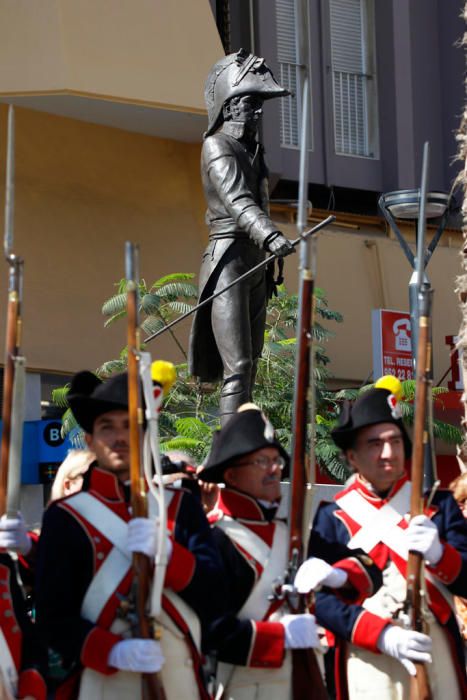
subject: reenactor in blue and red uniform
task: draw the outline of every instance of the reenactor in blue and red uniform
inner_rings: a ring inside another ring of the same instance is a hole
[[[409,697],[410,674],[415,675],[414,661],[426,663],[434,699],[460,700],[467,697],[464,653],[452,603],[452,595],[467,596],[467,525],[450,492],[437,491],[430,503],[426,502],[423,514],[408,520],[411,484],[404,465],[411,453],[411,443],[401,418],[397,387],[391,386],[371,389],[351,404],[346,405],[332,434],[356,474],[351,484],[336,496],[333,503],[321,505],[314,520],[313,532],[329,543],[337,541],[350,547],[363,549],[374,561],[383,573],[383,584],[377,593],[360,604],[348,604],[325,590],[317,594],[316,615],[337,637],[336,671],[339,699],[377,698],[381,700],[400,700]],[[404,606],[406,595],[406,563],[409,549],[423,554],[427,609],[425,613],[427,635],[404,628]]]
[[[287,474],[290,458],[276,438],[272,426],[263,413],[251,404],[233,415],[222,429],[215,433],[210,454],[198,477],[207,483],[224,483],[215,507],[208,517],[212,525],[215,539],[223,558],[229,592],[224,617],[214,622],[211,628],[210,643],[218,656],[217,681],[228,699],[282,700],[290,696],[292,680],[291,650],[320,647],[316,621],[312,613],[290,614],[283,599],[270,599],[282,580],[288,561],[288,529],[285,520],[277,517],[281,494],[280,477]],[[316,537],[313,552],[316,557],[326,557],[334,567],[317,558],[309,562],[305,578],[313,582],[312,586],[325,585],[336,588],[345,601],[359,600],[373,593],[381,582],[379,570],[366,557],[360,562],[358,551],[350,555],[346,547],[321,547]]]
[[[160,672],[168,700],[177,700],[181,697],[196,700],[208,697],[202,677],[201,629],[216,612],[219,602],[224,598],[221,563],[212,540],[210,529],[199,502],[183,489],[167,491],[169,534],[160,532],[153,517],[132,519],[129,504],[129,450],[128,385],[127,374],[117,375],[103,383],[88,372],[80,372],[72,379],[69,401],[73,413],[85,432],[86,442],[97,458],[85,476],[82,492],[52,503],[45,513],[39,547],[37,575],[37,624],[49,647],[60,654],[69,677],[56,693],[62,698],[141,698],[141,674]],[[159,537],[168,537],[167,545],[169,560],[165,578],[160,621],[162,636],[160,640],[132,638],[130,631],[129,598],[133,580],[131,552],[142,552],[153,559]]]

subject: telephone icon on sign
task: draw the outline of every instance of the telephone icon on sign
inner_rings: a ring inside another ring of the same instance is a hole
[[[400,319],[393,324],[393,330],[395,337],[395,349],[400,351],[411,352],[412,348],[410,333],[411,328],[409,319],[404,318]]]

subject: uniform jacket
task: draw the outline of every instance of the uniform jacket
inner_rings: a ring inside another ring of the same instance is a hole
[[[95,624],[81,616],[81,605],[90,583],[112,548],[104,533],[98,531],[73,510],[73,495],[52,504],[45,513],[39,547],[37,573],[37,623],[46,642],[54,651],[61,653],[66,669],[79,671],[84,666],[104,674],[112,674],[116,670],[109,666],[107,661],[110,650],[122,638],[109,630],[120,609],[120,603],[130,592],[133,575],[131,569],[120,583],[116,591],[108,600]],[[199,503],[187,492],[178,489],[171,500],[168,516],[172,526],[173,550],[165,578],[165,587],[179,594],[198,615],[202,624],[216,611],[217,593],[222,600],[222,581],[219,558],[213,544],[209,527]],[[128,500],[129,495],[113,474],[94,465],[88,474],[83,489],[89,492],[125,521],[130,519]],[[74,697],[71,689],[68,697]],[[171,610],[164,606],[169,615]]]
[[[263,573],[262,567],[246,550],[233,541],[216,525],[224,516],[230,516],[244,525],[267,544],[272,545],[278,521],[274,518],[275,510],[267,511],[253,498],[230,488],[223,488],[216,507],[208,517],[214,528],[214,536],[222,556],[229,586],[229,612],[212,626],[210,642],[216,649],[218,659],[232,664],[262,668],[282,666],[284,656],[284,628],[279,621],[269,621],[269,617],[274,615],[281,603],[272,603],[262,619],[240,620],[236,615],[246,602]],[[347,571],[351,588],[344,600],[361,600],[375,591],[381,583],[380,572],[367,557],[359,558],[359,552],[351,552],[345,547],[330,548],[328,544],[315,537],[312,544],[313,554]],[[287,553],[279,566],[285,571]]]
[[[278,230],[269,217],[267,169],[265,165],[262,146],[257,142],[254,153],[250,152],[242,140],[243,128],[239,123],[226,122],[219,131],[204,140],[201,159],[201,171],[204,190],[208,206],[206,220],[210,230],[210,241],[203,257],[199,278],[200,301],[210,296],[215,286],[215,272],[221,260],[235,240],[244,239],[252,245],[241,247],[247,263],[264,260],[263,244],[270,234]],[[211,327],[211,305],[207,304],[195,314],[190,339],[189,362],[190,372],[204,381],[216,381],[222,377],[222,362],[217,350]]]
[[[46,685],[39,669],[44,666],[45,656],[39,645],[34,627],[27,613],[24,599],[17,580],[14,564],[8,554],[2,553],[0,557],[0,606],[1,632],[7,645],[18,675],[18,698],[30,696],[37,700],[46,700]]]
[[[339,650],[336,659],[340,684],[340,698],[346,698],[345,675],[345,640],[376,653],[378,637],[384,628],[390,621],[364,609],[360,604],[347,604],[324,590],[318,594],[316,600],[316,612],[325,627],[332,631],[340,639]],[[467,526],[451,494],[440,491],[435,494],[431,507],[426,512],[436,525],[444,548],[443,556],[437,566],[425,568],[447,588],[450,593],[465,596],[467,588]],[[321,504],[313,524],[313,532],[325,541],[347,544],[362,527],[339,507],[339,499],[355,490],[370,504],[378,509],[382,508],[388,500],[396,496],[408,481],[408,477],[404,476],[393,487],[386,498],[382,499],[374,493],[358,478],[346,489],[337,496],[334,503]],[[465,670],[459,632],[453,612],[436,587],[427,582],[429,608],[446,631],[458,660],[459,684],[465,683]],[[407,563],[384,542],[380,541],[368,553],[382,571],[390,558],[393,562],[404,577]],[[407,528],[407,522],[403,518],[395,527]]]

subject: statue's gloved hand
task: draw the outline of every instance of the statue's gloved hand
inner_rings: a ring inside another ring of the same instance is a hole
[[[340,588],[345,585],[348,579],[347,573],[341,569],[333,567],[323,560],[315,557],[311,557],[300,566],[295,577],[294,585],[298,592],[305,594],[323,585],[333,588]]]
[[[279,232],[275,232],[266,239],[264,243],[264,248],[269,252],[276,255],[283,257],[295,252],[295,248],[289,240]]]
[[[388,625],[381,633],[377,642],[377,646],[380,651],[399,660],[411,676],[416,676],[416,669],[413,661],[428,663],[432,662],[431,652],[432,648],[432,639],[427,635],[393,625]]]
[[[303,614],[291,614],[283,616],[280,621],[284,627],[285,637],[285,649],[312,648],[320,648],[320,643],[315,616],[308,613]]]
[[[155,519],[147,518],[133,518],[128,522],[127,541],[127,546],[130,552],[137,552],[142,553],[151,558],[155,558],[159,544],[159,538],[161,535],[159,525]],[[165,534],[167,541],[167,559],[169,562],[172,552],[173,546],[169,537]]]
[[[443,554],[443,546],[440,541],[437,526],[424,514],[412,517],[406,532],[406,543],[409,551],[415,551],[422,554],[427,563],[434,566],[439,562]]]
[[[124,671],[129,671],[143,673],[154,673],[160,671],[165,661],[159,641],[149,639],[128,639],[116,643],[110,651],[108,658],[108,664],[117,669]]]
[[[15,518],[10,518],[3,514],[0,520],[0,549],[13,550],[24,556],[30,552],[32,545],[32,541],[28,534],[27,528],[23,516],[19,512]]]

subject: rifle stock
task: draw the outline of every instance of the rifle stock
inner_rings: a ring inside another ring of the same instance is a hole
[[[425,448],[428,438],[426,422],[427,416],[428,389],[430,385],[431,359],[430,324],[431,291],[428,285],[423,284],[420,289],[419,296],[419,325],[416,370],[416,383],[415,416],[413,439],[412,470],[412,486],[410,510],[411,518],[423,513],[423,480]],[[408,556],[407,569],[407,608],[410,614],[411,628],[416,631],[423,632],[424,626],[422,606],[422,574],[424,563],[421,553],[411,551]],[[428,700],[432,698],[426,665],[422,663],[416,663],[416,676],[410,678],[410,700]]]
[[[309,400],[311,391],[312,353],[314,275],[311,269],[302,267],[300,289],[299,324],[295,383],[294,410],[291,493],[289,519],[289,577],[292,583],[296,572],[303,560],[305,547],[303,532],[304,526],[305,502],[308,482],[307,467],[307,432],[310,419]],[[293,700],[304,700],[312,695],[315,700],[327,700],[327,694],[315,654],[314,649],[294,649],[292,653],[293,670],[292,674]],[[306,611],[305,596],[299,596],[296,601],[294,612],[301,613]]]
[[[140,350],[138,312],[138,287],[139,279],[137,259],[138,255],[138,248],[127,241],[126,248],[127,309],[128,386],[130,465],[131,503],[133,517],[147,517],[147,495],[145,481],[142,469],[142,445],[143,411],[141,389],[139,374],[139,354]],[[136,634],[149,640],[154,638],[151,622],[147,613],[147,608],[151,585],[152,571],[152,563],[148,557],[141,553],[133,553],[134,591],[138,627]],[[143,683],[146,697],[150,700],[167,700],[160,673],[153,674],[143,674]]]
[[[8,112],[8,126],[5,213],[4,251],[9,270],[8,295],[5,346],[5,358],[3,380],[2,422],[3,420],[0,461],[0,514],[6,513],[11,517],[16,517],[19,507],[21,458],[24,411],[25,359],[21,355],[21,339],[22,321],[21,317],[22,293],[23,259],[13,253],[14,185],[14,150],[15,146],[14,109],[10,104]]]

